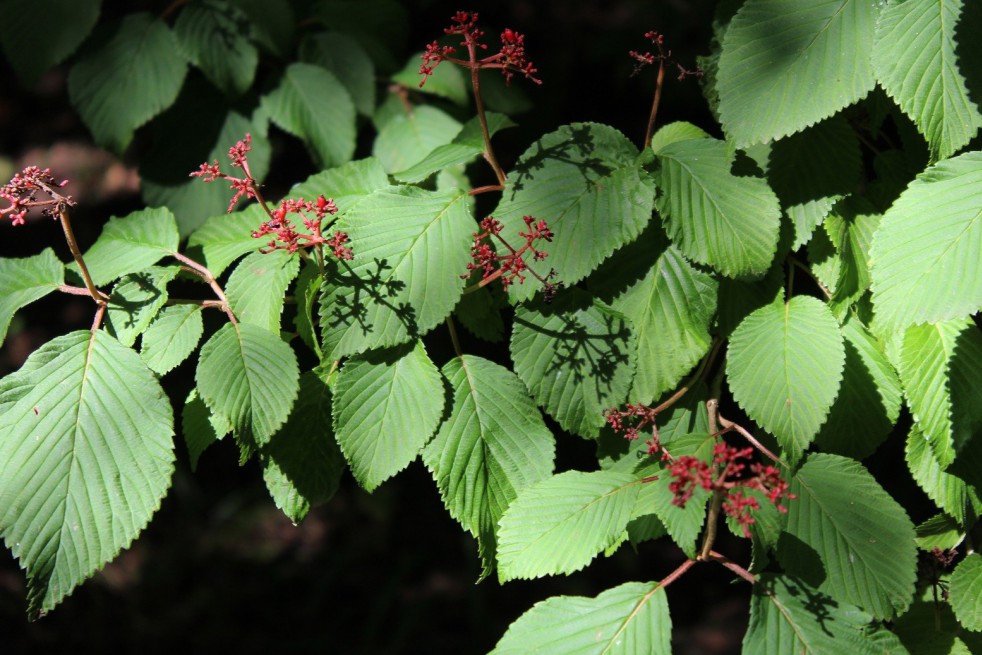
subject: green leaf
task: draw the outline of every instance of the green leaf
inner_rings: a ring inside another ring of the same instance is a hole
[[[949,604],[930,601],[915,602],[907,613],[894,622],[893,628],[901,639],[903,644],[911,655],[971,655],[980,651],[968,647],[962,639],[969,637],[958,624]]]
[[[213,413],[202,400],[196,388],[193,388],[186,400],[182,413],[182,431],[189,454],[192,471],[195,470],[201,454],[213,443],[223,438],[232,430],[232,426],[223,416]]]
[[[134,130],[148,121],[174,102],[184,81],[187,65],[180,52],[177,40],[164,22],[147,13],[136,13],[125,17],[112,34],[105,35],[75,63],[68,76],[68,91],[71,102],[91,131],[96,142],[117,152],[123,151],[132,139]]]
[[[871,283],[868,260],[873,236],[881,221],[881,216],[875,212],[870,204],[858,197],[847,197],[836,204],[834,210],[825,220],[824,233],[819,232],[809,245],[809,254],[813,264],[813,272],[832,294],[833,311],[844,306],[849,306],[865,294]]]
[[[167,284],[176,277],[180,270],[178,267],[151,267],[139,273],[131,273],[120,279],[109,295],[109,302],[106,312],[106,329],[123,345],[129,347],[133,345],[137,337],[144,332],[168,299]]]
[[[323,279],[317,266],[314,261],[309,261],[301,268],[297,283],[295,293],[298,307],[294,322],[297,332],[307,346],[316,353],[318,360],[322,360],[322,351],[320,345],[320,339],[315,327],[314,309],[319,300]]]
[[[785,655],[791,653],[806,655],[848,654],[853,655],[902,655],[905,651],[879,648],[876,639],[868,635],[870,616],[854,607],[790,577],[766,573],[759,576],[751,597],[750,622],[743,641],[743,652],[758,655]]]
[[[423,461],[432,473],[449,513],[478,539],[483,566],[482,579],[492,572],[496,548],[496,533],[499,522],[506,509],[523,490],[552,475],[555,452],[554,439],[522,383],[510,370],[485,359],[466,355],[449,361],[441,370],[454,392],[450,414],[442,424],[436,436],[422,451]]]
[[[261,446],[266,444],[287,418],[298,392],[299,369],[294,351],[276,335],[258,326],[247,323],[233,324],[227,323],[202,346],[195,378],[197,387],[205,403],[212,412],[228,418],[237,435]]]
[[[723,38],[717,81],[721,122],[727,135],[740,147],[777,139],[800,131],[864,97],[874,88],[875,82],[870,56],[879,5],[867,0],[816,0],[808,3],[795,0],[748,0],[732,19]]]
[[[0,476],[0,534],[28,575],[28,615],[33,618],[55,606],[78,585],[129,545],[147,524],[167,491],[174,468],[173,413],[161,386],[135,353],[104,332],[83,330],[58,337],[35,351],[19,371],[0,380],[0,461],[4,462],[4,475]]]
[[[349,35],[331,31],[311,34],[304,37],[299,46],[299,57],[301,61],[321,66],[334,74],[344,86],[350,95],[358,113],[370,117],[375,109],[376,84],[374,63],[357,40]]]
[[[674,142],[663,147],[657,154],[661,164],[654,177],[660,192],[654,203],[663,217],[668,234],[684,255],[695,262],[709,265],[728,277],[759,276],[767,271],[775,254],[780,228],[780,209],[778,198],[762,178],[736,176],[731,171],[733,154],[724,141],[704,138]]]
[[[200,248],[202,253],[202,262],[216,278],[233,262],[244,254],[256,251],[263,244],[250,234],[269,218],[257,203],[242,210],[227,214],[223,213],[209,218],[196,230],[190,236],[188,243],[190,249]]]
[[[139,272],[155,264],[163,257],[177,252],[179,240],[178,230],[173,214],[166,208],[137,210],[124,217],[111,217],[97,240],[83,256],[94,285],[101,286],[128,273]],[[73,263],[68,268],[77,272],[77,266]]]
[[[903,508],[887,494],[860,463],[839,456],[813,453],[791,479],[790,492],[798,498],[789,502],[786,528],[777,550],[777,556],[785,570],[839,600],[855,604],[881,619],[888,619],[904,610],[913,598],[917,564],[914,527]]]
[[[164,308],[147,328],[141,339],[141,356],[149,368],[159,375],[164,375],[185,360],[197,346],[203,333],[203,320],[201,314],[202,306],[193,304],[180,304]]]
[[[228,96],[240,96],[251,87],[258,64],[258,51],[249,38],[251,28],[248,16],[237,7],[222,0],[206,0],[188,5],[182,9],[174,25],[174,34],[188,60],[202,71],[207,79]]]
[[[522,155],[510,174],[501,201],[493,215],[505,225],[501,236],[517,249],[525,241],[518,233],[527,229],[522,219],[526,214],[545,221],[555,234],[551,244],[539,244],[548,255],[546,264],[532,264],[544,277],[553,267],[563,283],[570,285],[584,278],[616,250],[638,237],[651,218],[654,187],[648,175],[639,167],[637,149],[622,133],[608,126],[594,123],[573,123],[543,136]],[[542,287],[530,281],[523,285],[510,285],[509,294],[513,302],[530,298]]]
[[[492,342],[499,342],[503,339],[505,326],[501,313],[501,309],[508,305],[501,294],[495,294],[487,286],[462,295],[454,311],[454,315],[463,325],[466,329],[479,338]],[[468,286],[475,284],[481,279],[480,274],[474,274],[468,282]]]
[[[657,154],[661,149],[675,142],[691,139],[711,138],[709,134],[700,128],[688,122],[682,121],[678,121],[664,125],[658,129],[652,137],[650,146],[653,152]]]
[[[967,556],[956,568],[952,574],[949,590],[951,606],[960,624],[967,629],[975,632],[982,631],[982,555],[974,553]]]
[[[966,535],[958,520],[945,513],[938,513],[915,527],[916,536],[915,541],[919,550],[930,553],[935,549],[945,550],[954,549],[964,541]]]
[[[413,108],[412,113],[402,113],[397,115],[382,128],[375,140],[372,153],[382,164],[386,172],[391,173],[408,169],[421,162],[439,146],[451,143],[462,127],[460,122],[441,110],[431,106],[421,106]]]
[[[945,471],[932,449],[928,440],[916,424],[911,429],[906,441],[905,459],[912,478],[937,507],[956,519],[959,524],[967,528],[975,521],[978,508],[982,508],[982,502],[976,489],[960,477]]]
[[[341,265],[334,260],[328,262],[327,283],[322,294],[320,319],[325,354],[332,359],[373,349],[405,343],[429,331],[451,313],[459,298],[465,281],[459,275],[466,270],[474,225],[463,191],[430,192],[414,187],[396,187],[380,190],[360,202],[337,222],[335,228],[349,233],[355,258]]]
[[[334,199],[341,213],[349,212],[358,203],[376,191],[392,187],[381,163],[378,159],[372,157],[350,162],[343,165],[314,174],[301,183],[291,188],[288,197],[311,199],[321,195]]]
[[[871,265],[873,300],[877,323],[885,329],[897,329],[909,325],[965,317],[982,309],[982,286],[975,283],[982,275],[982,259],[977,255],[982,237],[982,152],[969,152],[931,167],[917,177],[885,213],[879,228],[875,233],[871,251]]]
[[[98,20],[101,0],[8,0],[0,4],[0,23],[5,27],[0,33],[0,43],[8,60],[23,84],[29,88],[34,87],[44,73],[70,56],[87,37]]]
[[[955,30],[962,13],[963,0],[940,2],[933,0],[908,0],[902,3],[894,0],[882,12],[876,27],[876,38],[872,56],[872,62],[878,79],[883,88],[915,123],[930,145],[932,161],[947,158],[971,140],[982,124],[982,115],[976,102],[971,99],[956,55]],[[971,40],[967,45],[979,56],[978,44]]]
[[[280,331],[280,321],[285,299],[286,290],[299,271],[299,256],[281,250],[265,253],[254,252],[238,264],[226,283],[225,290],[232,311],[241,322],[256,324],[273,333]]]
[[[24,258],[0,258],[0,287],[4,291],[0,296],[0,345],[4,340],[11,320],[16,312],[23,307],[47,295],[64,283],[64,267],[51,249],[47,248],[41,254]]]
[[[631,385],[635,366],[636,341],[626,317],[583,291],[570,289],[549,305],[520,306],[516,309],[510,348],[516,373],[531,391],[537,402],[567,430],[588,438],[595,438],[604,422],[603,410],[624,403]]]
[[[294,30],[297,24],[293,9],[289,0],[228,0],[234,5],[243,11],[249,18],[252,39],[259,45],[281,59],[288,57],[292,51],[294,36]]]
[[[890,433],[899,416],[902,400],[902,392],[899,378],[875,339],[865,330],[858,319],[851,317],[842,325],[845,351],[845,361],[840,391],[815,441],[822,450],[858,459],[870,456]]]
[[[594,598],[557,596],[538,603],[513,622],[490,655],[522,655],[556,653],[567,655],[587,655],[599,653],[607,655],[631,655],[643,653],[649,655],[670,655],[672,626],[667,599],[663,588],[653,583],[637,583],[631,582],[605,591]]]
[[[438,146],[431,151],[420,161],[408,168],[393,175],[397,180],[409,183],[419,183],[434,173],[458,165],[468,163],[482,154],[485,148],[480,122],[477,117],[466,122],[451,142]],[[489,135],[494,135],[499,130],[516,125],[504,115],[488,112],[486,116]]]
[[[410,464],[437,429],[444,409],[444,394],[439,372],[428,356],[421,342],[346,360],[337,375],[333,419],[338,442],[356,479],[366,490],[371,491]]]
[[[410,57],[402,70],[392,76],[393,81],[415,91],[448,99],[458,105],[465,106],[469,98],[469,80],[458,66],[449,63],[434,68],[432,73],[421,87],[423,78],[419,71],[422,52],[416,52]]]
[[[311,372],[301,375],[299,397],[287,421],[260,453],[266,485],[276,505],[297,525],[303,520],[311,508],[330,499],[338,488],[346,464],[331,431],[331,395],[327,384]]]
[[[498,568],[500,581],[520,578],[529,579],[552,574],[568,574],[585,567],[595,556],[617,540],[625,529],[634,508],[640,485],[631,474],[613,471],[590,472],[568,471],[546,479],[523,491],[501,517],[498,535]]]
[[[333,74],[320,66],[297,62],[287,67],[278,86],[262,98],[262,105],[276,125],[307,143],[319,165],[326,167],[338,166],[350,160],[354,152],[356,132],[355,125],[356,113],[352,99],[343,85]]]
[[[372,57],[378,67],[388,73],[392,71],[399,65],[395,53],[403,54],[408,38],[411,21],[407,8],[396,0],[318,0],[313,6],[312,13],[324,23],[334,29],[357,39]]]
[[[727,358],[727,379],[734,397],[751,418],[776,437],[790,460],[797,461],[818,432],[838,394],[845,358],[843,339],[837,323],[826,305],[811,296],[796,296],[786,303],[773,303],[755,311],[740,324],[731,336]]]

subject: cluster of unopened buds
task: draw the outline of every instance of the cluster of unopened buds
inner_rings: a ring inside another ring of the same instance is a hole
[[[301,249],[321,245],[327,246],[336,258],[346,260],[354,258],[346,232],[337,231],[330,237],[323,237],[322,226],[325,217],[337,215],[338,209],[333,199],[321,195],[311,202],[302,198],[282,200],[276,208],[267,212],[270,218],[252,232],[252,237],[257,239],[272,237],[259,252],[268,253],[278,250],[285,250],[292,254]],[[212,182],[219,179],[229,182],[231,189],[235,192],[227,211],[231,212],[241,198],[257,199],[265,209],[266,204],[248,164],[248,154],[251,150],[251,134],[246,134],[245,138],[231,147],[228,156],[233,167],[242,169],[244,178],[222,173],[217,162],[200,164],[199,170],[192,172],[189,176],[202,178],[204,182]],[[294,223],[288,217],[289,213],[298,215],[309,233],[298,232]]]
[[[551,282],[556,272],[551,270],[545,277],[541,276],[528,266],[525,258],[530,252],[533,262],[540,262],[549,257],[547,253],[535,246],[537,242],[551,242],[554,235],[545,221],[527,215],[522,217],[528,231],[518,231],[525,243],[516,249],[501,236],[503,225],[495,218],[488,216],[479,223],[481,231],[473,234],[474,241],[471,247],[472,262],[467,265],[468,272],[460,276],[467,279],[473,270],[482,270],[482,283],[489,283],[495,279],[500,279],[504,290],[517,281],[518,285],[525,281],[525,274],[529,273],[545,285],[545,300],[551,300],[560,287],[561,283]],[[502,255],[491,246],[492,237],[498,240],[508,252]]]
[[[477,50],[487,50],[488,46],[480,41],[485,32],[477,28],[478,13],[458,11],[452,19],[453,24],[443,31],[449,35],[459,35],[463,37],[460,45],[468,49],[468,60],[453,57],[457,49],[453,46],[440,45],[436,40],[426,46],[426,50],[421,57],[423,61],[418,72],[424,77],[418,86],[422,87],[435,68],[444,60],[472,69],[501,69],[507,84],[515,74],[520,74],[537,84],[542,84],[535,76],[537,70],[531,61],[527,60],[524,35],[507,28],[500,35],[502,46],[498,53],[482,58],[477,58]]]
[[[67,184],[67,180],[59,182],[51,175],[50,169],[41,169],[36,166],[28,166],[0,188],[0,198],[11,204],[0,209],[0,216],[8,216],[14,226],[24,224],[27,213],[33,208],[41,208],[44,214],[56,219],[61,210],[66,206],[74,206],[75,202],[71,196],[62,195],[55,190],[63,187]],[[38,193],[44,194],[48,198],[40,199]]]
[[[631,76],[637,75],[645,66],[654,64],[656,62],[670,62],[674,63],[678,70],[678,80],[682,80],[689,76],[702,77],[704,72],[701,69],[689,70],[672,60],[672,53],[664,47],[664,35],[655,31],[649,31],[644,34],[645,38],[650,40],[657,50],[657,54],[647,51],[642,53],[634,50],[629,51],[629,56],[635,60],[635,67]]]
[[[605,411],[605,418],[612,428],[629,440],[639,439],[639,430],[651,427],[653,436],[646,442],[648,455],[660,455],[661,460],[666,463],[666,471],[672,479],[668,487],[673,496],[672,503],[683,509],[697,488],[725,493],[725,498],[721,506],[724,512],[738,523],[747,537],[751,536],[749,528],[755,521],[753,512],[761,507],[756,497],[745,492],[750,489],[762,491],[779,512],[784,513],[788,510],[780,501],[796,499],[796,495],[788,492],[789,485],[776,467],[751,461],[755,450],[751,447],[735,448],[720,440],[715,444],[712,464],[693,456],[672,456],[660,442],[655,424],[655,411],[647,406],[628,404],[625,410],[611,409]]]

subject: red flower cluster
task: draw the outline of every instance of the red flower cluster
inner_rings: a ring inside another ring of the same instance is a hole
[[[492,68],[501,70],[508,84],[516,73],[521,74],[537,84],[541,84],[541,80],[536,78],[537,69],[532,62],[527,59],[524,42],[525,36],[507,28],[502,33],[500,37],[502,44],[500,51],[493,55],[478,60],[476,54],[477,50],[487,50],[488,46],[480,42],[485,33],[477,27],[478,13],[458,11],[452,19],[453,24],[443,31],[449,35],[462,35],[463,39],[460,45],[468,49],[468,60],[452,57],[457,48],[450,46],[442,46],[436,40],[426,46],[426,51],[421,55],[422,61],[419,72],[424,77],[418,86],[422,87],[437,65],[444,61],[449,61],[470,69]]]
[[[525,281],[525,271],[530,273],[549,287],[548,276],[542,277],[529,268],[524,258],[527,252],[531,252],[533,261],[543,261],[549,255],[545,252],[536,248],[534,244],[538,241],[551,242],[554,236],[544,220],[537,220],[527,215],[522,217],[529,231],[525,232],[520,231],[519,235],[525,239],[525,244],[515,250],[500,234],[503,228],[502,224],[491,216],[482,220],[480,224],[481,231],[473,234],[474,240],[471,250],[472,262],[467,264],[468,272],[460,276],[465,279],[471,275],[471,271],[480,269],[483,271],[482,280],[500,278],[505,289],[517,279],[519,284]],[[496,252],[489,243],[492,236],[496,238],[509,252],[503,255]]]
[[[646,441],[649,454],[656,454],[661,448],[656,421],[657,414],[653,408],[643,405],[636,405],[628,403],[625,411],[614,408],[604,410],[604,416],[607,422],[615,432],[622,433],[627,440],[635,440],[639,438],[639,431],[651,425],[652,438]],[[640,421],[633,425],[624,423],[625,419],[632,419],[640,417]]]
[[[655,31],[648,31],[643,35],[648,39],[656,46],[658,53],[654,54],[650,52],[641,52],[633,50],[629,51],[629,56],[636,61],[635,67],[631,75],[632,77],[638,74],[645,66],[653,64],[656,62],[672,62],[671,51],[664,48],[664,35]],[[690,70],[686,69],[676,62],[674,62],[679,72],[677,79],[681,81],[689,76],[701,77],[705,73],[700,69]]]
[[[217,179],[222,179],[230,183],[230,188],[236,192],[229,204],[227,212],[231,213],[238,201],[244,196],[248,199],[259,198],[258,186],[248,166],[247,154],[251,149],[251,134],[247,133],[244,140],[240,140],[230,148],[228,155],[233,167],[242,168],[245,174],[244,179],[221,173],[217,160],[210,164],[206,162],[201,164],[198,170],[190,173],[190,177],[201,177],[204,182],[211,182]]]
[[[57,182],[48,168],[42,170],[36,166],[28,166],[0,188],[0,197],[11,204],[0,209],[0,216],[9,216],[15,226],[24,223],[28,211],[34,207],[42,207],[45,214],[56,218],[60,209],[64,206],[73,206],[75,203],[71,196],[64,196],[53,189],[64,187],[68,181]],[[39,191],[49,197],[44,200],[37,199]]]

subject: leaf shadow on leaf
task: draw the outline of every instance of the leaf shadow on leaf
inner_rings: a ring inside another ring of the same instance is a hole
[[[778,558],[785,570],[797,579],[812,587],[817,588],[826,580],[827,574],[825,567],[817,551],[798,537],[787,532],[782,531],[778,539],[777,550]]]
[[[962,7],[961,15],[955,27],[954,38],[954,48],[959,72],[964,78],[968,97],[982,112],[982,48],[978,36],[982,28],[982,3],[974,2],[965,2]]]
[[[838,602],[828,595],[814,589],[806,582],[798,578],[789,575],[782,578],[785,594],[802,599],[802,609],[811,614],[824,633],[830,637],[835,637],[835,633],[829,629],[827,624],[835,621],[834,610],[839,607]],[[766,595],[777,598],[775,586],[776,578],[768,577],[758,583]],[[782,533],[781,538],[785,537],[787,533]]]
[[[595,271],[587,280],[587,288],[604,302],[611,303],[618,296],[644,278],[669,246],[670,242],[665,234],[663,227],[658,220],[652,220],[637,239],[618,250]]]
[[[392,299],[406,288],[406,283],[385,273],[393,269],[386,258],[373,260],[374,268],[360,275],[345,262],[331,261],[327,263],[326,278],[336,287],[353,289],[351,296],[337,295],[331,305],[328,324],[331,329],[341,326],[349,326],[355,323],[366,333],[374,331],[374,326],[368,323],[369,303],[389,308],[406,328],[410,338],[416,338],[418,334],[415,309],[407,302],[396,304]]]
[[[982,359],[982,333],[976,325],[972,324],[958,334],[948,363],[951,404],[952,437],[956,455],[955,460],[945,472],[961,479],[971,485],[982,488],[982,368],[979,364]]]
[[[143,308],[151,305],[159,299],[162,294],[161,290],[155,285],[153,277],[145,272],[129,274],[123,279],[127,282],[133,281],[139,285],[141,291],[147,293],[147,297],[138,301],[134,301],[124,297],[115,288],[109,297],[109,307],[120,309],[128,315],[124,325],[115,325],[116,328],[131,328],[135,326],[138,312]]]
[[[533,181],[535,177],[534,171],[545,168],[547,160],[553,160],[570,164],[576,167],[586,183],[593,184],[596,177],[604,177],[614,171],[598,157],[591,155],[595,150],[595,142],[588,125],[574,126],[569,126],[570,138],[554,146],[543,147],[540,141],[534,144],[535,151],[525,155],[513,168],[508,183],[510,190],[509,200],[514,200],[517,193],[524,188],[526,181]],[[573,157],[574,151],[578,157]],[[587,173],[594,173],[593,177]]]

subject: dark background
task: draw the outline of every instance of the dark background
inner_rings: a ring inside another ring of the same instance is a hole
[[[510,623],[534,603],[557,594],[589,595],[625,582],[661,579],[683,561],[679,550],[666,541],[625,547],[572,576],[498,584],[493,578],[475,585],[479,572],[475,543],[445,511],[431,477],[419,461],[369,496],[346,474],[338,494],[296,528],[272,505],[255,462],[238,467],[238,452],[228,438],[205,452],[194,474],[178,435],[178,464],[173,486],[147,530],[111,564],[79,588],[51,614],[32,624],[25,621],[25,577],[7,550],[0,549],[0,653],[212,650],[292,652],[310,648],[333,653],[484,653],[491,649]],[[460,5],[441,1],[408,2],[412,25],[409,53],[439,36],[456,9],[478,10],[490,36],[507,26],[527,34],[527,50],[544,83],[540,88],[515,77],[534,105],[534,110],[514,117],[520,126],[495,138],[506,171],[532,140],[572,120],[613,124],[639,145],[643,138],[655,80],[653,69],[634,77],[627,51],[652,48],[642,34],[650,28],[662,32],[677,61],[690,69],[709,48],[714,0],[513,1]],[[135,163],[145,145],[141,133],[122,160],[97,149],[67,102],[64,65],[49,73],[33,90],[24,88],[4,60],[0,64],[0,175],[5,179],[28,163],[52,167],[56,176],[72,178],[71,192],[81,201],[73,222],[83,250],[94,241],[106,219],[141,207]],[[697,566],[668,590],[677,654],[736,653],[746,625],[749,588],[719,566]],[[17,317],[0,352],[0,376],[17,369],[32,350],[57,334],[90,326],[91,301],[62,295],[35,303]],[[70,258],[56,222],[38,217],[19,229],[0,223],[0,256],[26,256],[51,245],[65,262]],[[669,74],[658,123],[684,119],[718,134],[696,81],[677,82]],[[272,127],[274,157],[268,184],[272,198],[315,171],[298,142]],[[596,467],[594,444],[558,431],[558,470]],[[193,364],[185,364],[164,380],[178,407],[192,384]],[[742,564],[749,560],[747,546],[724,531],[716,548]],[[462,334],[465,350],[508,361],[506,351]],[[453,355],[443,332],[427,339],[432,357],[440,365]],[[137,4],[159,14],[167,4],[106,2],[103,15],[135,11]],[[476,168],[475,185],[494,181],[488,169]],[[904,483],[899,495],[915,499],[917,492]],[[368,137],[355,157],[371,153]],[[873,471],[883,484],[889,472]]]

